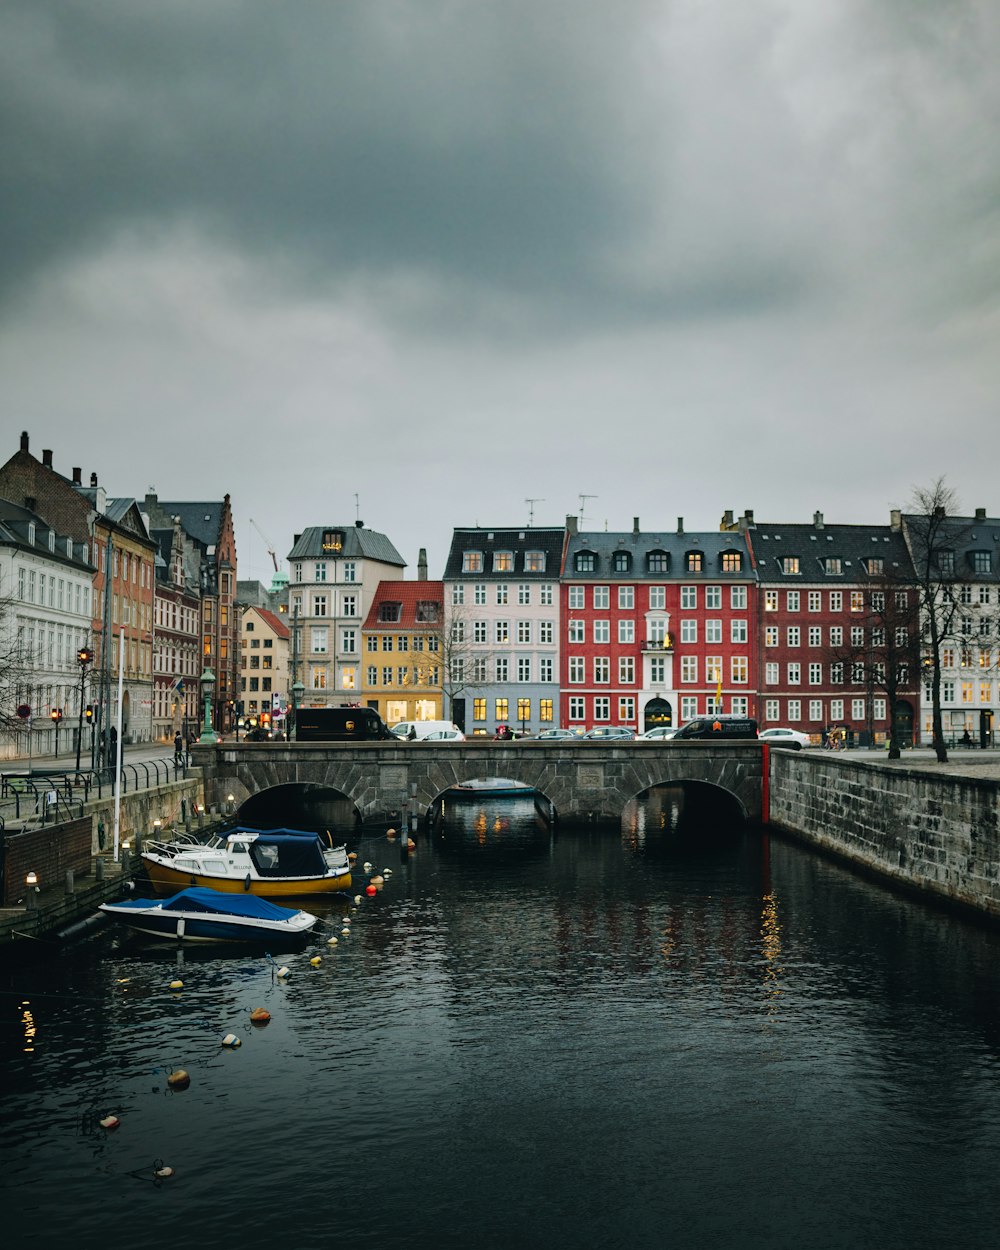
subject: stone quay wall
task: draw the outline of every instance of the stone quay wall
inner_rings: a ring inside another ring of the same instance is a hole
[[[770,818],[773,826],[907,889],[918,891],[1000,922],[1000,778],[992,768],[961,774],[930,762],[923,766],[856,760],[843,756],[775,751],[771,753],[770,784]]]

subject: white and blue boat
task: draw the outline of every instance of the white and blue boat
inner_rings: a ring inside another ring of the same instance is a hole
[[[140,933],[165,939],[204,942],[271,942],[305,935],[316,925],[318,918],[309,912],[282,907],[265,898],[250,894],[240,895],[220,892],[204,887],[189,887],[165,899],[129,899],[114,903],[101,903],[99,910],[119,920]]]

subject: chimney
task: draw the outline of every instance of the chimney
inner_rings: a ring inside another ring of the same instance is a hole
[[[362,519],[357,519],[355,523],[356,528],[360,530],[364,528],[364,523]]]
[[[90,488],[96,488],[98,484],[98,478],[96,472],[92,472],[90,476]]]
[[[427,557],[425,548],[420,548],[418,554],[417,577],[418,581],[426,581],[428,569],[427,566]]]
[[[20,451],[27,453],[29,450],[29,436],[27,431],[22,431],[20,438]]]
[[[640,531],[640,521],[639,517],[633,517],[633,535],[639,536]]]
[[[566,530],[570,536],[576,536],[578,533],[578,518],[575,516],[571,516],[567,515],[566,520]]]
[[[293,537],[293,546],[297,545],[301,538],[301,533],[296,533]]]
[[[734,530],[734,515],[732,510],[726,510],[723,515],[720,526],[720,530],[724,532]]]
[[[684,532],[684,528],[683,517],[677,517],[677,532],[678,536],[683,536]]]
[[[822,512],[816,511],[813,517],[813,523],[815,528],[820,530],[824,528],[824,518]]]
[[[82,484],[81,479],[81,467],[73,467],[72,472],[72,478],[73,484],[79,486]]]
[[[977,507],[975,510],[975,520],[978,522],[984,522],[986,519],[986,509],[983,507]]]
[[[890,526],[892,531],[897,532],[901,531],[901,510],[897,509],[891,509],[890,514]]]
[[[52,458],[53,454],[51,449],[44,449],[42,453],[42,462],[44,467],[52,468]]]

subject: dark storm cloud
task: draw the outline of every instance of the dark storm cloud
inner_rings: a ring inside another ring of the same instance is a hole
[[[104,245],[126,226],[154,231],[184,222],[288,269],[290,281],[332,286],[353,275],[402,271],[427,276],[469,318],[491,292],[527,295],[568,315],[585,300],[612,317],[627,303],[638,316],[706,315],[731,304],[737,311],[787,300],[816,275],[801,227],[779,210],[773,231],[756,203],[766,186],[796,202],[804,190],[781,164],[781,146],[749,156],[722,145],[722,164],[702,163],[699,121],[686,116],[684,50],[670,51],[672,5],[649,3],[370,3],[69,5],[23,0],[7,7],[0,106],[7,123],[2,165],[7,294],[42,269]],[[780,122],[773,98],[766,92],[721,110],[735,146],[754,135],[731,112],[746,107]],[[728,90],[722,82],[701,88],[706,124]],[[756,58],[769,52],[755,35],[747,49]],[[731,66],[737,91],[747,68]]]

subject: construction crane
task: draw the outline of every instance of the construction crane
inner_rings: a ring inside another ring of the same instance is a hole
[[[250,522],[263,540],[273,563],[275,573],[279,572],[279,565],[273,544],[253,518],[250,518]]]

